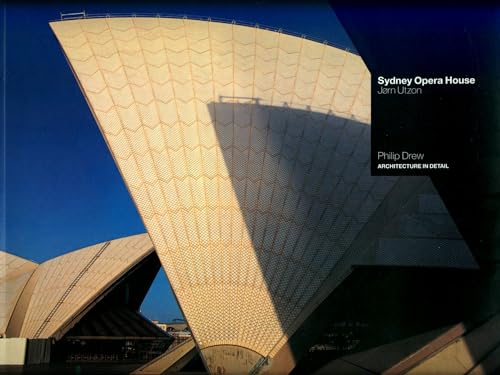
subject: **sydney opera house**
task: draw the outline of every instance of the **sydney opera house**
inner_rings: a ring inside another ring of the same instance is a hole
[[[38,265],[10,255],[2,277],[9,280],[7,311],[2,311],[2,333],[7,337],[64,339],[80,335],[86,320],[107,316],[111,326],[116,315],[132,322],[153,275],[146,269],[163,267],[194,338],[193,345],[209,374],[268,374],[309,373],[316,358],[318,373],[430,373],[444,363],[463,372],[475,371],[500,340],[481,345],[482,354],[467,354],[466,336],[497,322],[486,321],[484,326],[463,325],[464,297],[479,267],[429,177],[375,177],[370,175],[370,74],[360,56],[323,43],[267,29],[213,21],[154,17],[110,17],[67,20],[50,23],[149,234],[112,241],[84,249]],[[354,326],[342,336],[347,347],[335,346],[336,357],[323,358],[324,351],[313,356],[323,333]],[[136,321],[148,342],[168,342],[145,323]],[[125,284],[137,286],[130,298],[124,298]],[[122,303],[104,303],[111,298]]]
[[[15,338],[3,347],[2,358],[10,363],[46,363],[57,358],[66,359],[94,356],[124,359],[141,350],[150,353],[152,346],[159,347],[159,355],[168,348],[172,339],[137,312],[143,299],[160,267],[159,261],[148,235],[142,234],[98,244],[63,255],[40,264],[35,263],[2,251],[1,290],[3,303],[0,320],[0,335],[5,338]],[[129,345],[125,351],[120,348],[126,341]]]

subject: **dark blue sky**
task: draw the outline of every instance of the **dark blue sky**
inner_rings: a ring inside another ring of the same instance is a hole
[[[109,152],[59,46],[48,25],[49,21],[58,19],[60,12],[85,11],[89,13],[150,13],[209,16],[215,18],[223,18],[280,28],[354,49],[328,4],[316,2],[310,4],[274,5],[261,1],[244,5],[198,5],[191,3],[166,4],[138,2],[134,3],[37,5],[33,4],[9,4],[3,6],[1,19],[3,90],[0,174],[2,182],[0,194],[6,203],[0,203],[0,213],[5,213],[0,226],[0,248],[37,262],[42,262],[51,258],[88,245],[145,231],[143,224],[114,164]],[[160,271],[142,307],[142,313],[153,319],[167,320],[181,316],[163,271]]]

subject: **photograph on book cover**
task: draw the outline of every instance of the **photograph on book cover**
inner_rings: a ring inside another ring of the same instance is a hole
[[[1,10],[2,99],[0,237],[0,373],[11,374],[389,374],[493,374],[500,370],[500,246],[500,116],[496,107],[500,101],[500,7],[357,7],[325,2],[285,4],[265,1],[239,4],[165,3],[148,1],[96,3],[3,3]]]

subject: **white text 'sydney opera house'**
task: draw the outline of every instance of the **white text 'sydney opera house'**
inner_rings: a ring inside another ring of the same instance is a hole
[[[50,24],[63,49],[149,233],[206,365],[215,374],[222,366],[229,374],[243,368],[246,372],[267,371],[278,364],[280,356],[286,357],[288,340],[314,310],[344,278],[352,265],[367,262],[412,263],[411,257],[385,258],[382,249],[372,258],[365,253],[385,222],[379,207],[404,179],[416,187],[426,178],[371,177],[370,172],[370,74],[360,57],[331,46],[277,32],[234,24],[184,19],[133,17],[66,20]],[[457,238],[456,257],[446,257],[459,263],[469,255],[461,238]],[[429,265],[435,265],[444,260],[432,258]]]

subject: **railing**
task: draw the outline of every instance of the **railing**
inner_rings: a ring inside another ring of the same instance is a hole
[[[322,40],[310,36],[285,29],[257,23],[253,23],[245,21],[238,21],[231,19],[195,15],[181,14],[157,13],[86,13],[87,11],[68,13],[60,13],[60,21],[75,19],[109,18],[126,17],[147,17],[187,19],[192,20],[210,21],[233,24],[241,26],[253,27],[285,34],[306,39],[312,41],[329,45],[353,54],[358,55],[356,51],[351,50],[349,47],[343,46],[337,43],[331,43],[326,40]]]
[[[75,19],[79,19],[86,18],[86,14],[85,11],[81,11],[83,12],[64,13],[60,13],[61,19],[62,20]]]

